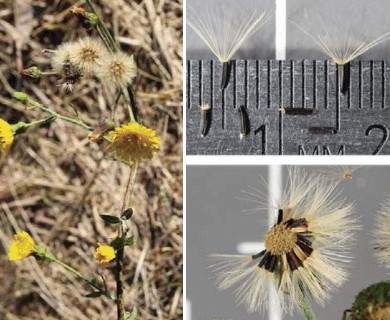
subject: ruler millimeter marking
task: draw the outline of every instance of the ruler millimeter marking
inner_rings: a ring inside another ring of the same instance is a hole
[[[240,60],[232,61],[230,79],[225,90],[221,90],[222,64],[217,61],[192,61],[187,61],[187,154],[255,154],[259,155],[300,154],[390,154],[389,130],[390,124],[390,61],[352,61],[349,70],[349,88],[344,96],[339,89],[339,67],[330,61],[310,60],[285,61],[267,60]],[[204,137],[199,136],[200,116],[199,106],[208,104],[211,108],[211,122],[208,134]],[[240,141],[240,122],[238,112],[239,106],[245,106],[252,131]],[[314,109],[310,115],[303,112],[290,112],[294,109]]]

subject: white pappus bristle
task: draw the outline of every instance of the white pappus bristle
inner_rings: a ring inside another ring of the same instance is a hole
[[[198,11],[191,7],[188,8],[187,17],[187,23],[208,46],[218,59],[222,62],[228,62],[238,50],[245,41],[254,34],[257,30],[263,26],[269,16],[264,12],[253,11],[246,16],[242,16],[235,12],[230,12],[223,2],[220,2],[218,8],[206,8]]]

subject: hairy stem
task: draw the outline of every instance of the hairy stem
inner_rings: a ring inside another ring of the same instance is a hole
[[[115,302],[115,299],[111,297],[109,293],[102,289],[98,286],[95,283],[84,276],[76,270],[53,256],[47,253],[46,252],[45,258],[61,266],[65,269],[79,278],[86,282],[91,286],[96,289],[100,292],[110,300]]]

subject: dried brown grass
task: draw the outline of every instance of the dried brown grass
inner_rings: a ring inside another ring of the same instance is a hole
[[[97,268],[92,256],[97,241],[106,242],[115,236],[116,230],[102,223],[98,215],[102,213],[117,214],[129,170],[125,165],[104,159],[104,154],[99,146],[90,142],[84,130],[67,123],[57,121],[49,126],[31,129],[27,134],[17,136],[11,152],[0,168],[0,319],[116,319],[115,306],[105,299],[86,299],[81,295],[92,291],[58,266],[30,258],[19,262],[8,262],[6,253],[13,233],[18,228],[31,233],[39,244],[45,245],[59,258],[86,274],[101,272],[107,277],[109,288],[113,290],[115,286],[112,267]],[[141,118],[146,125],[156,129],[162,141],[160,153],[151,161],[141,165],[135,189],[133,228],[135,244],[126,251],[125,261],[126,293],[127,310],[137,305],[140,319],[182,319],[182,87],[182,0],[152,0],[100,0],[96,6],[115,34],[124,51],[133,52],[140,71],[136,81]],[[109,115],[113,99],[96,81],[86,79],[78,85],[72,94],[67,94],[58,87],[56,77],[52,76],[36,81],[21,78],[18,72],[22,69],[36,64],[43,69],[50,69],[48,59],[40,54],[43,48],[53,49],[62,42],[74,39],[87,33],[68,12],[72,5],[83,5],[85,1],[57,0],[0,0],[0,116],[12,123],[22,120],[27,121],[44,116],[40,111],[26,111],[25,107],[11,99],[12,89],[23,90],[42,103],[58,112],[71,116],[75,114],[70,106],[79,110],[82,120],[95,127],[100,119]],[[126,119],[125,112],[119,111],[116,122]]]

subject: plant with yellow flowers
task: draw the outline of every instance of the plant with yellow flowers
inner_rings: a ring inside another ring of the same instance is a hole
[[[160,140],[156,135],[155,131],[143,125],[138,118],[136,93],[131,83],[137,75],[137,69],[133,56],[121,51],[104,23],[98,15],[91,0],[87,0],[90,12],[83,8],[77,7],[72,8],[71,12],[77,16],[83,27],[96,32],[97,36],[81,38],[74,42],[63,43],[54,50],[45,49],[43,53],[50,58],[52,71],[43,71],[36,66],[23,70],[22,74],[34,78],[38,78],[48,75],[56,75],[59,79],[59,83],[64,90],[72,91],[83,77],[94,77],[110,90],[116,92],[117,100],[122,99],[125,103],[129,118],[125,123],[116,125],[114,121],[115,109],[110,119],[103,120],[97,128],[93,128],[82,121],[79,117],[75,118],[69,117],[54,111],[35,100],[23,92],[14,92],[13,97],[24,104],[28,110],[38,109],[47,114],[47,118],[28,123],[21,122],[11,125],[5,119],[0,119],[0,154],[3,161],[11,149],[15,136],[25,132],[32,126],[47,124],[58,120],[67,121],[88,131],[90,140],[96,142],[109,153],[113,156],[114,160],[122,162],[130,167],[126,188],[121,205],[121,209],[117,216],[101,214],[101,219],[108,224],[117,226],[118,231],[116,237],[106,243],[98,243],[94,256],[97,263],[104,266],[115,263],[116,291],[115,295],[109,292],[104,280],[104,287],[99,286],[96,281],[85,276],[50,253],[49,248],[37,245],[31,235],[24,231],[17,231],[10,246],[8,256],[11,261],[21,260],[29,257],[33,257],[39,260],[48,260],[61,266],[94,289],[91,293],[84,295],[89,298],[97,298],[103,296],[116,303],[118,320],[127,320],[136,319],[138,309],[134,306],[132,311],[125,310],[123,280],[124,258],[124,250],[133,244],[133,238],[129,233],[129,223],[133,213],[131,206],[131,196],[139,164],[144,160],[150,160],[159,150]]]

